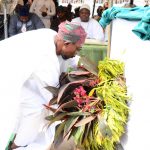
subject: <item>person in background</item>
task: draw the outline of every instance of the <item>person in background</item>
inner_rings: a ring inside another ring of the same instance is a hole
[[[105,9],[101,6],[100,5],[97,9],[97,13],[100,18],[101,18],[102,14],[104,10]]]
[[[106,42],[108,42],[108,26],[104,29],[103,30],[105,39],[103,40]],[[108,0],[105,0],[103,4],[103,12],[109,8],[109,5]]]
[[[72,11],[72,5],[70,3],[67,5],[68,17],[67,15],[67,20],[70,21],[73,19],[74,13]]]
[[[108,0],[105,0],[103,5],[103,9],[104,11],[108,9],[109,7],[109,5]]]
[[[56,9],[55,4],[53,0],[34,0],[30,8],[30,12],[37,14],[43,22],[46,28],[50,28],[51,24],[51,20],[50,20],[52,16],[54,16],[56,13]]]
[[[85,30],[87,33],[87,37],[85,38],[90,39],[94,39],[102,41],[104,41],[104,35],[103,30],[101,26],[95,19],[91,18],[90,17],[90,6],[88,4],[84,4],[80,7],[79,16],[79,17],[73,19],[72,22],[79,22]]]
[[[74,10],[75,14],[74,12],[74,18],[80,17],[79,16],[80,7],[76,7]]]
[[[97,9],[97,16],[96,14],[93,18],[99,22],[100,19],[102,15],[103,11],[104,10],[102,6],[99,6]]]
[[[149,0],[145,0],[145,4],[144,7],[149,7],[150,0],[149,2]]]
[[[7,14],[12,15],[13,14],[15,9],[17,5],[17,4],[21,5],[25,4],[23,2],[23,0],[9,0],[9,2],[6,6],[7,12]],[[3,13],[4,9],[3,8],[3,2],[2,4],[1,0],[0,1],[0,14]]]
[[[2,120],[0,128],[0,149],[4,150],[3,146],[7,143],[6,140],[8,140],[11,133],[11,129],[15,124],[15,119],[16,119],[16,124],[14,132],[16,135],[13,144],[10,145],[11,149],[20,150],[45,150],[53,142],[55,131],[55,124],[48,127],[48,130],[46,125],[48,122],[45,117],[53,113],[44,106],[49,104],[49,101],[53,98],[53,94],[46,89],[47,86],[59,87],[59,78],[62,72],[66,72],[68,67],[75,67],[78,63],[75,58],[76,54],[84,43],[86,37],[86,33],[81,25],[67,21],[60,24],[59,27],[58,33],[50,29],[45,28],[28,32],[14,36],[0,42],[0,49],[1,51],[0,62],[6,65],[2,68],[2,72],[1,76],[3,80],[0,85],[1,92],[0,93],[0,99],[2,96],[4,101],[0,107],[0,116]],[[17,108],[19,106],[18,118],[15,118],[14,118]],[[11,67],[12,69],[11,75],[7,72]],[[8,63],[8,59],[6,62],[7,57],[11,63]],[[9,69],[6,69],[7,65],[9,66]],[[6,92],[10,94],[5,95]],[[6,113],[4,116],[4,112]]]
[[[28,6],[29,9],[33,1],[31,0],[19,0],[18,3],[15,8],[15,13],[17,13],[18,15],[19,11],[19,10],[21,6],[26,6],[24,5]]]
[[[69,22],[68,16],[68,12],[67,7],[60,5],[62,6],[58,6],[57,10],[56,13],[57,11],[57,16],[54,18],[53,19],[51,23],[51,29],[56,30],[54,31],[58,32],[58,27],[60,23],[65,21],[68,20]]]
[[[21,6],[20,5],[18,14],[15,14],[10,17],[9,29],[8,30],[9,37],[13,36],[17,34],[32,30],[43,28],[45,27],[43,23],[37,15],[33,13],[29,13],[29,8],[26,4],[25,6]]]
[[[31,5],[32,5],[33,1],[34,0],[24,0],[24,5],[28,5],[29,9]]]

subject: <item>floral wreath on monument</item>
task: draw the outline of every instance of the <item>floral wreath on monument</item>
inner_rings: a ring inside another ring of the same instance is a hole
[[[79,149],[88,150],[114,150],[117,146],[120,141],[121,136],[125,133],[125,127],[127,123],[129,111],[128,102],[130,98],[127,94],[127,89],[124,74],[124,63],[117,60],[111,60],[107,58],[99,62],[98,67],[93,63],[85,57],[81,57],[80,62],[83,65],[76,70],[71,70],[67,73],[61,75],[60,80],[60,87],[59,89],[52,87],[45,87],[54,94],[54,97],[46,107],[54,112],[54,114],[46,117],[47,120],[49,120],[49,125],[57,121],[61,122],[56,126],[56,130],[54,140],[54,146],[56,147],[62,143],[64,139],[69,139],[73,137]],[[55,109],[53,108],[53,104],[57,103],[59,108]]]

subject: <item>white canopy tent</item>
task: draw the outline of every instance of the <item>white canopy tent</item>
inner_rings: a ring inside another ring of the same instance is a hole
[[[131,95],[132,99],[130,107],[131,110],[129,120],[127,127],[127,132],[125,136],[123,137],[122,142],[124,149],[125,150],[134,150],[132,149],[141,150],[148,150],[150,146],[149,138],[150,132],[150,116],[149,118],[150,110],[150,93],[149,95],[150,87],[149,89],[150,82],[149,78],[150,76],[150,72],[149,68],[150,60],[149,58],[150,54],[150,41],[144,41],[142,40],[132,32],[132,30],[138,22],[136,21],[129,21],[121,19],[115,19],[112,23],[112,36],[111,47],[110,58],[113,59],[118,59],[124,62],[125,64],[125,73],[126,81],[128,88],[128,93]]]

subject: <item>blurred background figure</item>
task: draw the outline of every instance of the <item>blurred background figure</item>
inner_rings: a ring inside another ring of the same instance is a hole
[[[70,21],[73,19],[74,15],[74,13],[72,11],[72,5],[69,3],[67,6],[68,16],[67,20]]]
[[[29,9],[32,4],[33,0],[18,0],[18,2],[15,8],[14,13],[18,13],[19,10],[21,6],[25,6],[25,5],[29,7]]]
[[[51,23],[51,27],[49,27],[57,32],[58,32],[58,27],[60,23],[65,21],[68,20],[68,12],[67,7],[61,5],[60,7],[59,5],[56,11],[57,14],[55,18],[54,17]]]
[[[30,8],[31,4],[32,6],[33,0],[22,0],[24,1],[24,5],[28,5]]]
[[[56,9],[55,4],[53,0],[34,0],[30,8],[30,12],[37,14],[43,22],[46,28],[50,28],[51,24],[51,20],[52,16],[54,16],[56,13]]]
[[[6,6],[7,14],[11,15],[12,14],[13,14],[15,9],[17,5],[17,4],[24,5],[24,4],[23,0],[8,0],[8,2]],[[0,1],[0,14],[3,14],[3,2],[2,4],[1,0]]]
[[[85,38],[90,39],[94,39],[102,41],[104,41],[104,35],[103,30],[101,26],[95,19],[91,18],[90,17],[90,6],[88,4],[84,4],[80,7],[79,16],[79,17],[73,19],[72,22],[79,22],[86,32],[87,33],[87,37]]]
[[[9,29],[8,31],[9,37],[13,36],[14,35],[28,31],[37,29],[42,28],[44,28],[45,27],[43,23],[37,15],[33,13],[29,13],[29,8],[26,4],[25,6],[20,6],[18,12],[18,14],[15,14],[10,17]]]
[[[74,10],[75,14],[74,12],[74,18],[79,17],[79,15],[80,7],[76,7]]]
[[[97,16],[96,14],[93,18],[98,21],[99,21],[102,15],[103,11],[104,10],[102,6],[99,6],[97,9]]]
[[[145,0],[145,4],[144,7],[149,7],[150,3],[150,0]]]
[[[4,29],[5,31],[4,27],[4,23],[6,25],[7,23],[7,28],[8,28],[10,16],[11,15],[15,13],[15,9],[18,4],[21,5],[23,5],[23,0],[10,0],[6,1],[8,2],[6,6],[7,14],[7,19],[4,20],[4,2],[3,4],[1,0],[0,1],[0,40],[3,40],[5,36],[6,36],[8,35],[4,35]]]
[[[134,0],[129,0],[131,1],[126,1],[124,5],[121,7],[127,8],[131,8],[136,7],[136,4],[134,4]]]
[[[103,10],[104,10],[108,9],[109,5],[108,0],[105,0],[103,6]]]

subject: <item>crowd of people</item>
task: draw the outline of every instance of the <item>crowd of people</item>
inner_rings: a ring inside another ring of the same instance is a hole
[[[104,31],[101,26],[98,22],[98,19],[95,19],[95,17],[91,18],[91,13],[90,6],[87,5],[89,4],[83,4],[83,6],[76,7],[73,13],[72,9],[72,5],[70,3],[66,6],[62,6],[62,5],[58,6],[57,0],[18,0],[13,12],[10,13],[8,19],[8,37],[10,37],[17,34],[28,31],[43,28],[49,28],[53,30],[58,31],[58,27],[60,23],[66,21],[66,20],[75,22],[79,22],[87,32],[87,38],[92,39],[94,39],[104,41]],[[4,39],[4,25],[1,29],[1,32],[3,32],[1,39]],[[98,7],[97,13],[98,11],[98,15],[99,17],[102,13]],[[105,10],[105,3],[103,7]]]
[[[107,9],[108,9],[108,0],[103,1],[103,5],[98,6],[97,10],[97,14],[92,16],[91,15],[92,10],[90,10],[90,6],[87,5],[89,4],[79,6],[74,9],[74,13],[72,10],[72,6],[70,3],[66,6],[65,6],[60,5],[59,7],[57,0],[17,0],[17,4],[16,5],[16,0],[11,6],[7,8],[9,10],[8,19],[8,37],[12,37],[11,36],[19,33],[37,29],[42,28],[50,28],[53,30],[58,31],[58,25],[62,22],[66,21],[66,20],[70,21],[79,22],[83,26],[87,33],[87,38],[92,39],[100,40],[103,41],[107,41],[107,31],[103,30],[99,22],[101,18],[103,12]],[[0,39],[4,39],[4,27],[3,22],[4,18],[1,14],[0,17]],[[149,1],[147,0],[145,2],[145,7],[149,6]],[[2,6],[0,6],[0,13],[2,10]],[[14,10],[12,11],[13,7],[14,8],[14,4],[16,6]],[[85,7],[84,9],[82,8]]]

